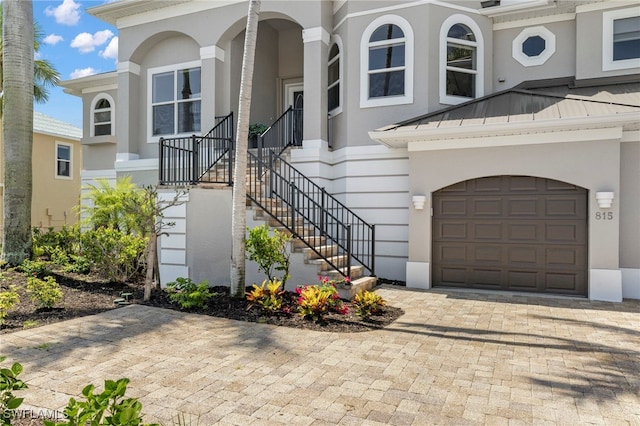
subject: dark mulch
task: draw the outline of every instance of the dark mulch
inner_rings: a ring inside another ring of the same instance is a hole
[[[82,275],[58,271],[53,273],[56,280],[61,286],[64,295],[63,302],[58,306],[50,310],[37,309],[30,299],[26,291],[26,275],[14,270],[5,270],[1,272],[0,291],[6,290],[11,286],[15,286],[20,296],[20,303],[9,312],[4,324],[0,326],[0,334],[14,332],[20,330],[98,313],[119,307],[113,303],[123,292],[132,293],[131,302],[163,308],[243,321],[332,332],[360,332],[384,328],[404,313],[400,308],[388,306],[384,307],[380,313],[366,320],[359,318],[349,302],[345,302],[350,307],[348,315],[328,314],[322,322],[310,321],[295,313],[287,315],[283,314],[265,315],[256,307],[249,309],[247,300],[230,297],[228,287],[213,287],[217,295],[208,304],[207,309],[196,311],[186,311],[170,302],[165,292],[161,290],[154,290],[150,302],[142,302],[143,290],[141,278],[130,284],[108,282],[93,275]],[[287,292],[288,304],[293,305],[293,298],[298,296]]]
[[[243,321],[269,324],[290,327],[332,332],[359,332],[380,329],[390,324],[404,313],[399,307],[386,306],[377,314],[365,320],[357,316],[355,310],[349,302],[345,302],[349,308],[348,314],[342,315],[335,313],[327,314],[323,320],[318,322],[306,319],[295,313],[288,314],[280,313],[269,315],[264,313],[257,307],[251,308],[246,299],[240,299],[229,296],[229,287],[218,286],[211,289],[218,294],[207,304],[207,309],[194,311],[184,310],[173,304],[169,301],[166,291],[153,291],[151,300],[146,305],[188,312]],[[288,292],[285,296],[285,305],[293,306],[297,294]]]

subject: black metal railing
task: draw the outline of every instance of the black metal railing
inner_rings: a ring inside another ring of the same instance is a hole
[[[288,163],[277,152],[269,151],[267,160],[252,152],[248,153],[248,167],[252,170],[267,170],[264,174],[249,174],[247,185],[247,196],[256,204],[285,227],[328,263],[332,267],[346,277],[351,277],[352,260],[358,261],[371,275],[375,275],[375,225],[370,225],[339,201]]]
[[[233,145],[234,141],[233,112],[226,116],[216,117],[217,124],[204,136],[193,135],[188,137],[168,138],[160,138],[159,145],[159,184],[164,185],[194,185],[200,182],[232,183]]]
[[[258,162],[258,174],[262,175],[265,170],[263,166],[270,157],[271,153],[280,154],[289,146],[302,146],[303,116],[303,110],[294,108],[290,106],[269,128],[258,137],[257,142],[257,149],[254,150],[257,156],[261,161]]]

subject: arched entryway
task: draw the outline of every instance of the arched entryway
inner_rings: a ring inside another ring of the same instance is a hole
[[[433,242],[432,282],[434,286],[474,288],[587,296],[587,189],[549,179],[525,176],[494,176],[469,180],[446,187],[433,194]]]

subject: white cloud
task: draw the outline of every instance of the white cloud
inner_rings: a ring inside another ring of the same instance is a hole
[[[72,72],[70,74],[70,78],[73,79],[87,76],[97,74],[97,70],[91,67],[87,67],[87,68],[80,69],[76,69]]]
[[[62,4],[57,7],[48,6],[45,10],[45,14],[48,16],[54,16],[57,23],[72,26],[77,25],[80,19],[80,10],[81,5],[73,0],[64,0]]]
[[[92,34],[84,32],[79,34],[73,39],[71,43],[71,47],[76,48],[82,53],[88,53],[94,51],[97,46],[101,46],[112,38],[114,34],[109,30],[102,30]]]
[[[99,54],[102,57],[106,59],[117,59],[118,55],[118,37],[116,36],[111,39],[109,43],[104,50],[100,51]]]
[[[55,34],[48,34],[43,40],[44,43],[50,45],[55,45],[61,41],[63,41],[63,37],[59,35]]]

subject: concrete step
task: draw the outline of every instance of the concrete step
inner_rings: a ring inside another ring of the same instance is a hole
[[[377,283],[377,277],[373,276],[365,276],[367,277],[362,277],[355,280],[352,280],[350,284],[339,284],[335,286],[337,290],[339,295],[342,299],[351,300],[361,291],[371,290]]]
[[[336,255],[338,251],[338,246],[334,245],[320,245],[322,246],[317,246],[312,249],[308,247],[302,249],[301,252],[305,254],[305,258],[309,261],[320,259],[323,257],[332,257]]]

